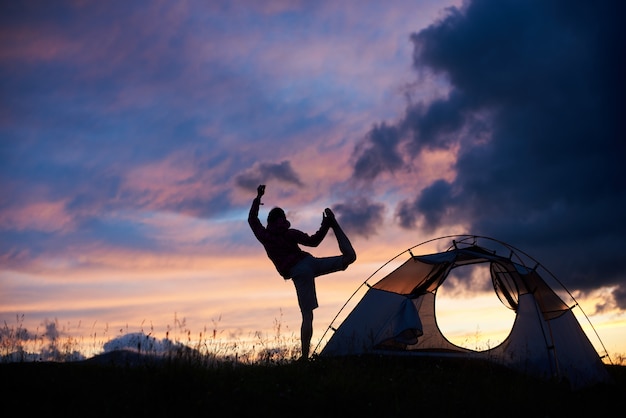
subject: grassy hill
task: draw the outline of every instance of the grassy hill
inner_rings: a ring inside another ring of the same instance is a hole
[[[562,383],[535,380],[489,363],[455,359],[368,357],[338,358],[316,358],[307,362],[288,362],[280,364],[241,364],[234,362],[219,362],[208,366],[185,360],[160,360],[120,354],[86,361],[58,363],[50,362],[0,364],[5,411],[36,413],[58,413],[64,416],[230,416],[351,417],[357,416],[404,417],[408,415],[445,417],[462,415],[524,417],[599,416],[621,408],[626,390],[626,366],[607,366],[614,382],[575,391]]]

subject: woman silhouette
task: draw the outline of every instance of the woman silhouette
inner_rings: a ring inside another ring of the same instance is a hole
[[[257,195],[253,200],[249,213],[248,222],[255,236],[264,247],[269,258],[273,263],[280,275],[286,280],[291,279],[295,286],[298,302],[302,315],[301,335],[302,359],[308,359],[313,329],[313,310],[318,307],[315,284],[315,278],[322,275],[344,270],[356,260],[356,254],[349,240],[337,222],[333,212],[327,207],[324,212],[321,225],[318,231],[311,236],[299,230],[291,228],[291,224],[287,219],[284,210],[276,206],[269,213],[267,219],[267,227],[263,226],[258,217],[259,208],[261,204],[261,198],[265,192],[265,185],[259,185],[257,189]],[[300,248],[299,245],[317,247],[325,237],[330,228],[333,229],[342,255],[327,257],[315,257]]]

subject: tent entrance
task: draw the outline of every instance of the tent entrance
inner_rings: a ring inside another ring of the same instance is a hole
[[[451,270],[446,279],[436,291],[435,314],[437,325],[444,337],[457,346],[477,351],[485,351],[502,343],[509,335],[513,326],[516,315],[514,310],[505,304],[495,292],[488,263],[481,263],[472,265],[460,266]]]

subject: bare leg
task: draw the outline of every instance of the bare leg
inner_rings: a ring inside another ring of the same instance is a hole
[[[344,269],[346,268],[356,260],[356,254],[348,238],[339,225],[335,218],[334,214],[331,210],[327,208],[325,212],[330,221],[330,225],[334,232],[341,252],[343,257],[343,261]]]
[[[302,312],[301,338],[302,360],[307,359],[309,355],[310,347],[313,331],[313,311],[308,311],[306,312]]]

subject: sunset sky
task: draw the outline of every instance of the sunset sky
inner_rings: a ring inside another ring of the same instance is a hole
[[[270,340],[278,325],[283,335],[299,334],[300,318],[293,285],[280,277],[247,226],[247,214],[259,183],[268,185],[260,215],[263,224],[271,207],[283,206],[293,226],[311,234],[317,230],[325,207],[332,207],[358,253],[358,260],[344,272],[319,278],[314,344],[340,308],[364,280],[390,258],[423,241],[451,234],[479,234],[507,242],[536,258],[572,292],[596,328],[609,353],[626,355],[626,276],[623,245],[626,234],[626,143],[624,133],[624,2],[476,0],[302,1],[291,0],[61,1],[32,0],[0,4],[0,317],[5,328],[24,327],[34,336],[53,324],[61,335],[95,335],[103,339],[141,330],[163,338],[168,327],[190,329],[193,334],[215,329],[225,338],[242,338],[261,331]],[[489,332],[493,319],[510,317],[481,302],[496,295],[463,286],[445,292],[458,298],[441,317],[463,339]],[[321,246],[309,251],[318,256],[338,254],[332,232]]]

